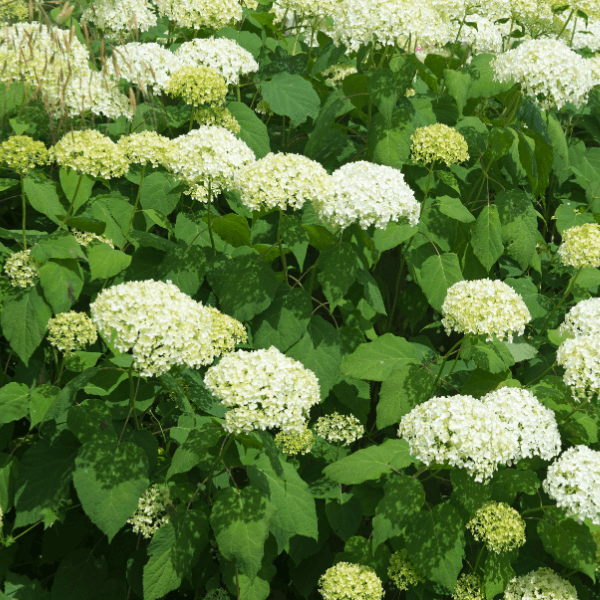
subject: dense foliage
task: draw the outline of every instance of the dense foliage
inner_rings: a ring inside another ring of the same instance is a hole
[[[0,597],[24,600],[149,600],[185,598],[376,600],[387,598],[458,600],[543,598],[592,600],[600,596],[596,579],[600,558],[600,107],[600,12],[596,0],[480,0],[433,0],[421,5],[403,0],[156,0],[100,0],[61,5],[11,0],[0,7],[5,24],[0,33],[0,237],[2,241],[0,384]]]

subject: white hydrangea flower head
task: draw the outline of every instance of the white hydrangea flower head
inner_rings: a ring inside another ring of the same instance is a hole
[[[558,348],[556,357],[557,363],[565,369],[563,380],[571,389],[574,400],[579,401],[583,398],[591,398],[596,394],[600,393],[600,337],[596,335],[584,335],[564,340]]]
[[[452,600],[487,600],[482,590],[482,585],[481,581],[477,575],[462,573],[458,579],[454,590],[452,594]]]
[[[219,356],[234,351],[236,344],[247,343],[247,331],[243,324],[239,321],[223,313],[214,307],[206,306],[205,309],[210,315],[212,324],[211,333],[211,341],[214,355]]]
[[[321,217],[332,224],[344,228],[354,222],[358,222],[361,228],[366,229],[372,225],[383,230],[389,221],[396,221],[404,216],[412,226],[419,222],[420,206],[411,189],[406,183],[400,170],[364,161],[357,161],[343,166],[335,171],[331,176],[333,187],[332,194],[318,198],[313,204],[316,210]]]
[[[600,267],[600,224],[594,223],[587,223],[580,226],[575,226],[564,231],[562,235],[562,242],[558,248],[557,252],[563,264],[577,268],[590,267]]]
[[[195,368],[212,363],[214,357],[211,340],[211,316],[201,303],[195,301],[170,282],[148,280],[127,282],[102,290],[90,307],[92,317],[102,335],[113,344],[116,349],[122,352],[132,351],[135,366],[142,376],[160,376],[176,365],[184,365],[190,368]]]
[[[55,145],[52,150],[53,157],[59,165],[67,169],[72,169],[79,173],[106,179],[123,176],[129,169],[129,163],[123,151],[108,137],[95,130],[86,130],[84,131],[71,131],[64,135]]]
[[[132,133],[128,135],[121,136],[117,142],[117,145],[124,154],[129,163],[144,165],[150,162],[154,168],[160,165],[165,161],[166,152],[169,146],[169,139],[153,131],[144,131],[139,133]]]
[[[575,520],[581,523],[588,517],[595,525],[600,525],[600,452],[591,449],[583,445],[578,445],[567,450],[555,461],[548,468],[546,478],[543,483],[543,489],[550,497],[556,501],[558,507],[564,509],[568,516],[573,516]]]
[[[348,64],[334,64],[321,72],[321,74],[326,80],[326,82],[334,86],[340,85],[347,76],[357,73],[357,69],[353,66]]]
[[[520,84],[524,94],[530,97],[544,109],[562,108],[568,101],[579,107],[587,102],[589,92],[593,86],[590,70],[585,68],[585,59],[559,41],[550,39],[536,39],[525,41],[515,49],[510,50],[495,58],[490,64],[494,72],[494,80],[502,82],[513,81]]]
[[[225,103],[228,87],[226,81],[215,69],[202,65],[185,65],[178,68],[173,74],[165,87],[165,91],[169,96],[182,98],[185,103],[196,106],[209,105],[221,105]]]
[[[71,230],[71,234],[75,237],[76,241],[82,246],[87,247],[91,242],[96,241],[109,245],[113,249],[115,248],[114,243],[110,239],[103,235],[99,235],[92,232],[88,232],[76,230]]]
[[[589,59],[587,59],[587,66],[589,67],[592,77],[593,85],[596,86],[600,85],[600,55],[599,55]]]
[[[285,454],[292,456],[300,454],[304,455],[310,452],[314,443],[314,436],[311,430],[305,426],[301,433],[295,432],[280,432],[276,435],[274,440],[276,445],[281,448],[281,451]]]
[[[508,584],[503,595],[504,600],[529,600],[537,598],[548,600],[578,600],[577,592],[574,586],[569,582],[562,578],[548,567],[544,567],[524,575],[513,578]]]
[[[169,522],[171,513],[174,507],[167,485],[153,484],[143,493],[139,500],[137,509],[134,513],[126,522],[132,525],[132,530],[135,534],[140,533],[144,538],[149,539],[163,525]]]
[[[182,65],[205,65],[217,71],[225,80],[229,84],[237,85],[241,75],[246,75],[258,71],[259,66],[252,54],[243,48],[233,39],[209,37],[211,38],[197,38],[183,44],[176,50],[175,55]]]
[[[150,3],[146,0],[94,0],[82,13],[81,20],[93,24],[103,32],[104,37],[111,39],[125,37],[137,31],[144,32],[155,26],[158,21]]]
[[[50,155],[44,143],[24,135],[13,135],[0,144],[0,162],[4,162],[7,168],[26,177],[29,171],[40,165],[46,165],[50,163]]]
[[[460,21],[452,23],[452,28],[458,36],[458,42],[471,46],[471,51],[474,55],[482,53],[494,54],[498,54],[502,52],[503,46],[502,34],[496,25],[486,17],[476,14],[472,14],[465,21],[476,24],[477,28],[464,24],[459,33]]]
[[[398,431],[398,436],[408,441],[411,455],[422,461],[425,465],[436,464],[445,464],[466,469],[478,481],[486,481],[490,479],[499,464],[505,464],[512,460],[518,450],[514,435],[507,432],[498,416],[479,400],[467,395],[457,395],[452,397],[435,397],[416,407],[402,418]]]
[[[211,126],[201,126],[171,141],[167,153],[165,166],[178,178],[189,184],[206,184],[212,181],[213,191],[221,187],[226,189],[232,187],[237,171],[241,168],[255,160],[254,152],[242,141],[238,139],[229,131],[221,127]]]
[[[492,340],[494,335],[501,340],[507,339],[511,343],[514,335],[521,336],[524,332],[526,324],[531,320],[531,315],[521,296],[505,283],[499,280],[492,280],[486,279],[470,281],[464,280],[456,283],[449,288],[442,307],[443,318],[442,322],[448,335],[453,331],[460,333],[479,335],[487,335],[486,341]]]
[[[388,576],[398,590],[407,590],[426,580],[417,570],[411,561],[410,556],[407,550],[403,548],[399,551],[395,552],[391,555],[388,570]]]
[[[34,286],[36,278],[39,276],[39,270],[41,263],[31,256],[31,249],[27,249],[9,255],[5,260],[4,267],[4,271],[10,279],[10,282],[13,287],[25,288]]]
[[[325,600],[381,600],[384,592],[381,580],[370,566],[342,562],[338,562],[324,573],[319,580],[319,591]]]
[[[49,343],[66,356],[72,355],[75,350],[79,350],[90,344],[93,344],[97,339],[97,331],[92,319],[82,312],[71,311],[58,314],[49,320],[47,328]]]
[[[469,160],[468,145],[464,137],[459,132],[452,128],[440,123],[418,128],[415,131],[411,136],[411,157],[414,161],[428,164],[438,161],[444,162],[448,167],[452,164],[458,164]]]
[[[357,418],[352,415],[342,415],[336,412],[318,418],[314,427],[314,432],[321,437],[333,443],[341,443],[341,445],[348,445],[361,438],[364,434],[364,427]]]
[[[277,0],[273,6],[273,11],[277,15],[277,19],[280,23],[285,15],[293,16],[300,21],[308,20],[314,23],[315,17],[317,22],[321,19],[328,17],[333,17],[341,0],[320,0],[316,2],[309,0]]]
[[[298,209],[302,207],[306,201],[317,202],[322,198],[331,196],[332,186],[331,178],[323,167],[319,163],[299,154],[283,153],[270,153],[262,158],[243,167],[237,172],[235,180],[235,187],[240,194],[242,203],[251,210],[255,210],[292,207]]]
[[[505,503],[489,501],[477,510],[474,516],[466,525],[477,541],[483,542],[490,551],[499,554],[521,547],[526,541],[525,534],[526,524],[519,512]]]
[[[569,333],[576,336],[600,335],[600,298],[590,298],[581,301],[569,310],[559,328],[559,334]]]
[[[502,423],[505,433],[514,437],[518,449],[509,464],[515,463],[522,458],[531,458],[537,456],[549,461],[561,452],[561,440],[557,422],[554,412],[540,403],[530,391],[520,388],[504,387],[486,394],[481,400],[489,410],[493,412]]]
[[[242,17],[242,6],[235,0],[221,0],[216,3],[209,0],[157,0],[160,15],[165,16],[179,25],[195,29],[206,28],[217,30],[240,21]]]
[[[271,348],[252,351],[239,350],[225,355],[218,364],[209,368],[205,375],[204,382],[207,387],[220,401],[223,406],[230,409],[225,416],[225,429],[231,433],[238,433],[277,428],[285,432],[302,432],[311,407],[320,402],[320,388],[316,376],[299,362],[286,356],[273,346]]]
[[[600,18],[600,6],[596,0],[567,0],[567,2],[555,2],[556,6],[568,5],[572,11],[581,11],[585,13],[588,17],[596,18]]]

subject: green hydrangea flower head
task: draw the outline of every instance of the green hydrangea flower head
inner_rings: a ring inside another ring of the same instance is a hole
[[[478,510],[473,518],[467,523],[467,527],[477,541],[484,542],[489,550],[498,554],[518,548],[525,543],[525,522],[517,511],[506,503],[489,501]]]
[[[144,132],[134,133],[120,137],[116,145],[121,149],[129,162],[136,164],[145,165],[150,162],[154,168],[163,164],[168,147],[169,139],[153,131],[142,131]]]
[[[221,106],[211,106],[209,107],[200,107],[195,109],[194,116],[195,121],[202,125],[209,125],[221,127],[236,135],[241,131],[241,127],[239,123],[231,113],[227,107]]]
[[[405,548],[392,554],[388,569],[388,576],[399,590],[406,590],[426,580],[418,571],[410,560],[408,552]]]
[[[468,574],[462,573],[459,578],[452,594],[452,600],[485,600],[485,596],[482,591],[480,578],[473,574]]]
[[[34,140],[31,137],[23,135],[18,135],[10,137],[0,145],[0,160],[11,170],[21,175],[26,176],[28,172],[38,166],[50,164],[50,155],[46,147],[42,142]]]
[[[315,433],[321,437],[331,442],[341,442],[342,445],[348,445],[361,438],[364,433],[364,427],[357,418],[352,415],[344,415],[334,412],[334,413],[320,417],[317,421],[314,428]]]
[[[226,81],[215,69],[202,65],[198,66],[186,65],[178,69],[172,74],[171,78],[165,88],[165,92],[172,97],[180,97],[188,104],[196,106],[209,105],[222,105],[225,101],[228,88]]]
[[[319,591],[325,600],[380,600],[383,595],[383,588],[381,580],[372,568],[368,566],[344,562],[340,562],[327,570],[319,581]]]
[[[283,453],[292,456],[299,454],[306,454],[310,452],[314,443],[314,436],[311,430],[306,427],[301,433],[291,432],[279,432],[275,437],[275,442],[278,447],[280,447]]]
[[[243,324],[239,321],[223,313],[217,309],[209,306],[204,306],[205,310],[210,314],[211,320],[211,340],[213,352],[215,356],[220,356],[226,353],[233,352],[237,344],[241,344],[247,342],[247,331]]]
[[[469,160],[468,145],[465,139],[457,130],[440,123],[429,126],[418,128],[411,137],[411,156],[414,161],[423,163],[427,165],[439,161],[444,162],[448,167],[452,164],[458,164]]]
[[[69,312],[61,313],[50,319],[48,323],[48,340],[51,345],[55,347],[66,356],[72,355],[75,350],[79,350],[90,344],[94,343],[97,339],[97,331],[92,319],[85,314],[80,312],[71,311]]]

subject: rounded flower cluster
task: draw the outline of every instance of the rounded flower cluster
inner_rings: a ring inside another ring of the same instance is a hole
[[[228,87],[224,78],[214,69],[202,65],[198,66],[187,65],[181,67],[174,72],[171,77],[165,88],[165,92],[170,96],[182,98],[185,103],[196,106],[207,105],[220,105],[224,103],[227,93]]]
[[[164,162],[167,149],[169,145],[169,139],[152,131],[145,131],[138,133],[134,133],[120,137],[117,143],[118,148],[122,151],[129,163],[145,165],[150,162],[153,167],[157,167]]]
[[[193,368],[212,363],[213,358],[210,313],[200,304],[182,292],[170,282],[148,280],[123,283],[101,291],[90,306],[92,317],[103,337],[108,340],[121,352],[132,350],[135,366],[142,376],[158,376],[168,371],[174,365],[184,365]]]
[[[467,527],[471,532],[476,541],[484,542],[489,550],[498,554],[521,547],[525,542],[525,522],[517,511],[507,504],[490,501],[486,503],[478,510],[473,518],[467,523]]]
[[[336,86],[342,82],[347,76],[357,73],[357,70],[354,66],[346,64],[335,64],[322,71],[321,75],[326,78],[326,81],[332,85]]]
[[[485,600],[485,596],[481,588],[481,580],[474,574],[468,574],[462,573],[459,578],[452,595],[452,600]]]
[[[230,600],[230,596],[227,591],[223,588],[215,588],[207,593],[204,597],[204,600]]]
[[[183,44],[176,50],[175,55],[182,64],[189,65],[195,65],[202,64],[215,70],[224,78],[227,84],[238,84],[240,76],[258,71],[259,66],[251,54],[235,41],[227,38],[197,38]]]
[[[189,184],[212,184],[213,192],[222,187],[227,188],[231,186],[238,169],[255,160],[254,152],[242,141],[236,138],[232,133],[221,127],[209,126],[202,126],[172,140],[169,146],[166,159],[166,166],[174,175]]]
[[[583,300],[573,307],[570,310],[566,315],[564,321],[559,328],[559,334],[569,333],[575,336],[600,335],[600,298],[591,298]]]
[[[556,501],[558,507],[563,508],[568,516],[572,516],[581,524],[587,517],[596,525],[600,525],[600,453],[585,446],[581,445],[570,448],[564,452],[548,469],[546,478],[543,483],[543,489],[550,497]]]
[[[391,555],[388,570],[388,576],[394,584],[400,590],[406,590],[426,580],[416,569],[410,560],[408,551],[405,548],[400,550]]]
[[[484,396],[481,400],[487,408],[497,416],[502,423],[503,431],[514,438],[517,448],[514,456],[507,464],[514,463],[523,458],[530,458],[538,455],[545,460],[550,460],[559,454],[561,449],[561,439],[554,412],[540,403],[530,391],[521,388],[503,387]]]
[[[242,6],[235,0],[222,0],[215,2],[208,0],[157,0],[160,15],[167,17],[181,26],[199,29],[204,27],[217,30],[239,21],[242,17]]]
[[[279,432],[275,437],[275,442],[278,447],[280,447],[283,453],[293,456],[299,454],[306,454],[310,452],[314,443],[314,436],[311,430],[306,427],[305,426],[301,433],[293,432]]]
[[[468,145],[465,139],[459,132],[452,128],[440,123],[419,128],[411,135],[411,156],[414,161],[429,164],[439,161],[444,162],[447,166],[464,162],[469,160]]]
[[[600,224],[592,223],[588,223],[583,225],[573,227],[564,231],[562,235],[562,242],[557,251],[563,264],[574,267],[578,269],[584,267],[600,267]]]
[[[264,157],[247,165],[236,173],[235,185],[240,194],[243,204],[251,210],[255,210],[292,207],[298,209],[302,207],[306,201],[317,202],[321,199],[331,195],[331,178],[323,167],[318,163],[304,156],[298,154],[276,153],[269,153]]]
[[[90,344],[93,344],[97,339],[97,332],[93,322],[85,313],[71,311],[58,314],[49,320],[47,328],[48,334],[48,340],[51,345],[55,347],[66,356],[72,355],[75,350],[79,350]]]
[[[0,144],[0,161],[6,164],[7,168],[26,177],[29,171],[40,165],[45,165],[50,163],[50,156],[48,150],[42,142],[34,140],[30,136],[19,135],[12,136]]]
[[[343,415],[336,412],[321,417],[316,421],[314,432],[321,437],[331,442],[340,443],[343,445],[348,445],[361,438],[364,433],[364,427],[357,418],[352,415]]]
[[[319,215],[333,224],[343,228],[357,221],[362,229],[366,229],[372,225],[383,230],[389,221],[396,221],[402,217],[406,218],[411,225],[415,225],[419,222],[420,206],[416,200],[413,192],[405,182],[401,172],[391,167],[363,161],[357,161],[343,166],[332,174],[333,193],[318,199],[314,204]]]
[[[486,335],[489,342],[495,334],[500,340],[508,339],[511,343],[514,335],[523,335],[526,325],[531,319],[530,313],[521,296],[505,283],[498,280],[483,279],[471,281],[461,281],[456,283],[449,288],[442,307],[443,318],[442,322],[448,334],[452,331],[465,334]]]
[[[10,279],[13,287],[27,288],[35,285],[35,278],[39,276],[39,267],[41,263],[33,258],[30,254],[32,250],[28,249],[11,254],[6,258],[4,266],[4,271]]]
[[[325,600],[380,600],[383,595],[383,587],[380,579],[372,568],[368,566],[343,562],[339,562],[324,573],[319,580],[319,591]]]
[[[201,125],[216,126],[221,127],[236,135],[241,131],[241,127],[239,123],[235,118],[227,107],[221,106],[212,106],[208,107],[196,107],[193,114],[194,120]]]
[[[237,320],[212,307],[206,306],[205,309],[210,315],[212,324],[211,331],[211,342],[214,356],[219,356],[234,351],[237,344],[245,343],[247,340],[247,331],[243,324]]]
[[[417,406],[401,420],[397,435],[408,441],[411,455],[422,461],[425,465],[436,464],[448,464],[460,468],[465,468],[478,481],[485,481],[489,479],[500,464],[505,464],[513,458],[518,449],[513,435],[506,431],[499,417],[481,402],[470,396],[464,395],[458,395],[451,397],[435,397]]]
[[[225,416],[225,429],[234,434],[276,428],[280,428],[285,432],[302,432],[311,407],[320,402],[320,389],[316,376],[299,362],[284,355],[273,345],[271,348],[252,351],[239,350],[224,356],[218,364],[208,369],[205,375],[204,382],[208,389],[220,400],[222,405],[230,409]]]
[[[132,525],[132,529],[133,533],[140,533],[144,538],[149,539],[163,525],[169,522],[173,504],[170,498],[170,493],[167,486],[156,484],[152,484],[141,496],[138,503],[138,507],[135,512],[126,522]]]
[[[502,82],[513,81],[520,84],[524,94],[530,97],[544,109],[562,108],[568,101],[579,107],[586,103],[592,84],[591,71],[585,68],[585,59],[559,41],[548,39],[535,39],[525,41],[515,49],[510,50],[495,58],[490,64],[494,71],[496,80]]]
[[[474,55],[482,53],[495,54],[501,53],[502,49],[502,34],[496,25],[484,16],[474,14],[468,16],[467,21],[472,23],[476,23],[477,28],[464,24],[459,34],[460,21],[456,21],[453,28],[458,36],[458,41],[471,47],[471,51]]]
[[[79,173],[106,179],[123,176],[129,170],[129,163],[123,151],[109,138],[96,130],[87,130],[83,131],[73,131],[66,134],[53,148],[52,153],[57,163],[64,168],[71,169]]]
[[[87,247],[92,241],[96,241],[107,244],[114,249],[114,244],[110,239],[103,235],[99,235],[92,232],[87,232],[76,230],[71,230],[72,235],[73,235],[78,243],[82,246]]]
[[[4,3],[0,7],[0,22],[6,23],[11,20],[20,21],[26,21],[29,16],[28,2],[21,0],[15,0],[13,1]]]
[[[559,347],[556,356],[557,363],[565,369],[563,379],[566,385],[570,386],[574,399],[578,401],[582,398],[589,398],[600,392],[600,337],[596,335],[586,335],[564,340]]]
[[[83,11],[81,20],[92,23],[103,32],[104,37],[111,39],[122,37],[136,31],[144,32],[157,25],[157,19],[147,0],[96,0]]]
[[[571,583],[557,575],[554,571],[547,567],[543,567],[524,575],[513,578],[508,584],[503,595],[504,600],[529,600],[535,598],[542,598],[545,600],[578,600],[577,592],[575,588]]]

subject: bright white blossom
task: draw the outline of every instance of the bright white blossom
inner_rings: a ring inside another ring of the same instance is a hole
[[[372,568],[368,566],[343,562],[339,562],[324,573],[319,580],[319,591],[325,600],[380,600],[383,595],[383,587],[380,579]]]
[[[438,161],[444,162],[447,166],[464,162],[469,160],[468,145],[465,139],[459,132],[452,128],[440,123],[418,128],[411,136],[411,157],[414,161],[429,164]]]
[[[589,17],[587,26],[584,19],[578,18],[575,27],[575,33],[573,40],[572,48],[575,50],[587,48],[593,52],[598,52],[600,49],[600,17],[596,18]],[[572,27],[568,27],[565,33],[570,39]]]
[[[317,378],[312,371],[303,367],[301,363],[284,355],[273,345],[271,348],[252,351],[239,350],[224,356],[218,364],[208,369],[204,379],[205,385],[225,407],[230,409],[225,416],[225,429],[235,434],[267,429],[280,428],[285,432],[302,432],[311,407],[320,402],[320,390]]]
[[[535,599],[552,600],[578,600],[577,592],[575,588],[571,583],[557,575],[554,571],[547,567],[543,567],[524,575],[513,578],[508,584],[503,595],[504,600],[531,600]]]
[[[600,298],[592,298],[583,300],[569,310],[565,317],[564,322],[559,326],[559,334],[569,333],[575,336],[600,335]]]
[[[333,194],[319,198],[314,205],[320,216],[334,225],[344,228],[354,222],[358,222],[361,228],[366,229],[372,225],[383,230],[389,221],[397,221],[404,216],[412,226],[419,222],[420,206],[410,188],[405,182],[402,173],[397,169],[364,161],[357,161],[343,166],[332,174]]]
[[[505,464],[512,460],[518,450],[514,435],[507,431],[499,417],[479,400],[467,395],[458,395],[451,397],[435,397],[417,406],[409,413],[402,418],[397,435],[408,441],[411,455],[417,458],[426,465],[435,464],[446,464],[465,469],[478,481],[488,481],[500,464]]]
[[[247,342],[247,331],[243,324],[239,321],[233,318],[212,307],[206,306],[205,309],[210,315],[212,324],[211,331],[211,342],[214,356],[219,356],[234,351],[236,345]]]
[[[141,533],[142,537],[149,539],[163,525],[169,522],[171,512],[174,507],[170,497],[170,493],[167,486],[158,484],[153,484],[141,496],[138,503],[138,507],[135,512],[126,522],[132,525],[132,530],[134,534]]]
[[[346,64],[335,64],[322,71],[321,75],[326,78],[326,81],[332,85],[336,86],[343,82],[344,78],[348,76],[357,73],[357,70],[354,66]]]
[[[410,560],[410,556],[407,550],[403,548],[399,551],[395,552],[391,555],[388,570],[388,576],[394,584],[400,590],[406,590],[422,582],[425,582],[425,578],[417,571],[414,565]]]
[[[460,21],[455,22],[453,28],[458,36],[458,42],[471,46],[471,51],[474,55],[482,53],[495,54],[502,52],[502,46],[503,42],[501,32],[495,24],[484,16],[475,14],[470,16],[465,20],[470,23],[476,23],[476,28],[465,23],[459,33]]]
[[[157,167],[164,162],[167,150],[169,146],[169,139],[152,131],[145,131],[137,133],[132,133],[128,135],[121,136],[117,142],[117,145],[130,163],[144,165],[151,163],[153,167]]]
[[[361,438],[364,433],[364,427],[357,418],[352,415],[343,415],[336,412],[318,418],[314,427],[314,432],[321,437],[331,442],[340,443],[343,445],[348,445]]]
[[[295,431],[291,432],[279,432],[275,437],[274,441],[284,454],[294,456],[298,454],[306,454],[311,451],[315,439],[312,431],[305,426],[301,433]]]
[[[135,366],[142,376],[158,376],[168,371],[173,365],[183,365],[194,368],[209,364],[214,360],[211,339],[211,315],[203,306],[182,292],[170,282],[148,280],[124,283],[102,290],[90,306],[92,317],[103,337],[121,352],[132,351]]]
[[[242,6],[235,0],[220,0],[216,2],[209,0],[156,0],[160,15],[167,17],[181,26],[197,29],[206,28],[217,30],[240,21],[242,17]]]
[[[562,242],[557,251],[558,254],[563,264],[577,268],[590,267],[600,267],[600,225],[596,223],[588,223],[580,226],[575,226],[564,231],[562,235]]]
[[[4,264],[4,271],[10,279],[10,282],[13,287],[18,287],[23,288],[35,286],[35,280],[39,275],[39,270],[41,263],[31,256],[31,248],[8,255]]]
[[[442,307],[443,318],[442,322],[448,335],[453,331],[466,334],[485,335],[488,342],[495,334],[500,340],[507,339],[512,343],[513,335],[522,336],[527,323],[531,320],[531,316],[521,296],[505,283],[498,280],[483,279],[470,281],[464,280],[456,283],[449,288]]]
[[[571,389],[574,399],[578,401],[583,398],[590,398],[600,392],[600,337],[596,335],[583,335],[577,337],[564,340],[559,347],[556,356],[557,363],[565,369],[563,380]]]
[[[526,542],[525,535],[526,524],[519,512],[505,503],[489,501],[477,510],[473,518],[465,525],[471,532],[476,541],[484,542],[489,550],[497,554],[503,553],[520,547]]]
[[[48,340],[51,345],[55,347],[66,356],[72,355],[75,350],[79,350],[90,344],[93,344],[97,339],[97,330],[92,320],[84,313],[72,311],[58,314],[49,320],[48,325]]]
[[[73,235],[78,243],[82,246],[87,247],[91,242],[96,241],[107,244],[114,249],[114,244],[110,239],[103,235],[99,235],[92,232],[88,232],[76,230],[71,230],[72,235]]]
[[[136,32],[145,32],[157,24],[156,16],[148,0],[96,0],[83,11],[81,20],[94,24],[98,29],[103,30],[103,34],[108,40],[126,36]]]

